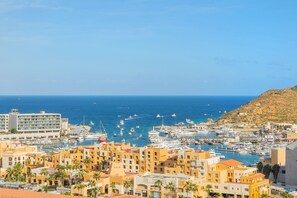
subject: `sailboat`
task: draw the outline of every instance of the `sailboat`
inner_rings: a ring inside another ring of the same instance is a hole
[[[98,140],[100,143],[105,142],[107,142],[107,134],[105,129],[101,120],[100,121],[100,130],[102,133],[102,134],[98,139]],[[103,132],[102,130],[103,128]]]

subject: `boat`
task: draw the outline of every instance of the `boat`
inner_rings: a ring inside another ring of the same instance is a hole
[[[120,120],[120,125],[124,125],[124,120]]]
[[[101,132],[102,135],[98,138],[98,142],[103,143],[103,142],[107,142],[107,134],[105,129],[101,120],[100,121],[100,130],[102,133]]]
[[[115,137],[118,135],[115,133],[112,135]]]
[[[136,129],[132,128],[130,130],[131,133],[135,132],[135,130]]]
[[[78,141],[79,142],[83,142],[84,140],[84,138],[81,134],[80,137],[79,135],[77,139]]]
[[[134,118],[132,116],[128,116],[130,117],[123,119],[127,121],[129,120],[132,120]]]
[[[132,133],[131,132],[128,133],[131,137]]]
[[[133,116],[135,117],[139,115],[135,114]]]
[[[123,129],[121,127],[120,132],[120,136],[123,136]]]
[[[141,127],[139,125],[135,127],[138,129]]]
[[[172,113],[172,117],[176,117],[176,116],[175,112],[173,115]]]
[[[120,125],[117,125],[117,128],[120,128]]]
[[[94,126],[94,122],[92,121],[90,121],[89,125],[92,126]]]

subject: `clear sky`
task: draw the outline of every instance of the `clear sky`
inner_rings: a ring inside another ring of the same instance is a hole
[[[256,95],[270,88],[282,88],[297,85],[297,0],[286,1],[232,0],[128,0],[0,0],[0,95],[7,95],[197,95]]]

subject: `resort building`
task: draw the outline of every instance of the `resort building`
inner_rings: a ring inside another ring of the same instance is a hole
[[[42,111],[40,113],[20,114],[17,110],[13,109],[9,115],[9,129],[15,129],[19,133],[42,133],[53,132],[60,133],[61,129],[61,114],[49,113]]]
[[[8,124],[9,116],[6,114],[0,114],[0,133],[4,133],[2,132],[7,133],[8,131]]]
[[[12,109],[9,114],[0,114],[0,132],[5,132],[5,134],[0,135],[0,141],[7,140],[30,140],[38,138],[56,139],[60,137],[61,130],[66,131],[68,130],[68,120],[63,120],[63,123],[61,118],[61,114],[53,113],[47,113],[43,111],[39,113],[29,113],[23,114],[19,113],[17,109]]]

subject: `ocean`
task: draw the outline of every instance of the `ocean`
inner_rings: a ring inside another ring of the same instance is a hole
[[[0,96],[0,113],[8,113],[12,109],[16,108],[22,113],[32,113],[42,111],[54,113],[61,113],[63,118],[68,118],[70,123],[77,125],[82,124],[85,120],[85,124],[94,123],[92,130],[94,132],[99,130],[99,123],[102,122],[108,134],[108,141],[120,142],[124,139],[132,144],[136,146],[143,146],[148,144],[147,132],[154,126],[162,125],[162,119],[165,125],[171,125],[180,122],[185,122],[185,119],[190,119],[196,122],[202,122],[207,120],[207,118],[218,119],[225,111],[228,112],[246,103],[254,98],[253,96]],[[259,157],[252,155],[241,155],[234,153],[220,152],[228,158],[232,158],[240,160],[246,163],[255,163]],[[120,120],[124,120],[124,125],[123,136],[112,137],[114,133],[119,133],[118,125]],[[94,141],[85,141],[80,144],[87,145],[93,144]],[[131,128],[136,129],[132,136],[127,135]],[[210,149],[205,144],[204,149]],[[158,119],[157,114],[161,115]],[[175,113],[175,117],[171,116]],[[142,134],[141,138],[138,137]]]

